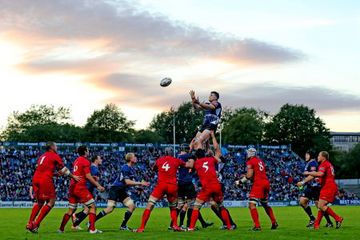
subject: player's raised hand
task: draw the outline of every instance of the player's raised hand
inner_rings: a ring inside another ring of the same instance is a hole
[[[195,91],[194,90],[190,90],[189,94],[190,94],[192,100],[196,99],[195,98]]]
[[[301,182],[299,182],[296,184],[298,187],[302,187],[303,186],[303,182],[299,181]]]
[[[97,187],[98,191],[103,192],[105,191],[105,188],[104,187],[100,185],[100,186]]]
[[[148,182],[142,181],[141,184],[141,186],[145,186],[146,187],[150,186],[150,183]]]

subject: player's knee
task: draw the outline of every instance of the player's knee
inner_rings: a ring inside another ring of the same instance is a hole
[[[55,204],[55,199],[50,199],[47,203],[48,206],[52,208]]]
[[[136,208],[135,204],[133,203],[128,206],[128,210],[131,212],[134,212]]]
[[[108,213],[112,213],[115,207],[113,206],[109,206],[104,210],[108,215]]]
[[[255,209],[257,204],[253,202],[249,202],[248,206],[250,210],[251,209]]]
[[[174,202],[169,202],[169,207],[172,208],[176,208],[177,206],[177,201],[172,201]]]
[[[203,204],[202,202],[196,201],[195,202],[193,208],[198,210],[201,209],[201,208]]]

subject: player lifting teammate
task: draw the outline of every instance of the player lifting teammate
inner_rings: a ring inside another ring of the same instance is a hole
[[[195,201],[190,224],[188,231],[194,231],[197,219],[198,219],[199,211],[202,206],[205,202],[209,202],[211,199],[216,202],[220,210],[221,215],[227,226],[228,230],[232,230],[231,222],[230,221],[228,212],[223,205],[223,194],[222,190],[221,185],[217,177],[216,169],[216,165],[220,162],[221,151],[216,139],[213,130],[210,134],[212,138],[214,149],[215,147],[216,152],[214,157],[206,157],[205,150],[200,148],[196,150],[195,157],[196,155],[196,161],[189,161],[189,167],[193,167],[196,171],[199,178],[202,186],[201,190],[198,194]]]
[[[319,200],[318,205],[318,215],[315,221],[314,226],[315,229],[319,229],[321,220],[324,214],[326,213],[335,219],[336,223],[336,228],[340,228],[343,221],[343,218],[339,216],[327,205],[333,202],[338,192],[338,188],[335,179],[335,172],[333,167],[329,160],[329,154],[325,151],[321,151],[318,156],[318,161],[320,165],[317,172],[305,172],[304,174],[308,176],[307,178],[303,180],[303,184],[307,183],[317,177],[320,178],[321,188]]]
[[[46,145],[46,152],[40,156],[37,162],[37,166],[32,180],[33,184],[32,188],[34,192],[35,201],[32,210],[29,220],[25,228],[34,233],[36,233],[42,221],[54,206],[56,197],[55,187],[53,181],[53,176],[55,169],[58,170],[59,175],[64,175],[73,178],[73,181],[79,181],[81,177],[72,175],[69,170],[65,167],[61,158],[57,153],[57,146],[55,142],[48,142]],[[40,215],[37,217],[38,213]]]
[[[108,201],[107,206],[108,207],[103,210],[97,215],[96,220],[97,221],[106,215],[112,213],[116,205],[116,202],[120,202],[127,207],[127,211],[125,213],[123,221],[120,226],[120,230],[130,230],[127,225],[127,223],[130,218],[136,207],[134,202],[127,193],[128,187],[135,186],[143,187],[147,187],[151,184],[149,182],[137,181],[136,173],[134,167],[137,162],[137,158],[134,153],[127,153],[125,157],[126,163],[121,168],[121,170],[114,182],[110,188]]]
[[[178,168],[181,166],[185,166],[187,164],[185,162],[179,159],[172,157],[173,155],[172,148],[169,147],[165,149],[165,156],[159,158],[156,162],[153,169],[158,171],[158,180],[157,184],[154,189],[149,198],[147,206],[143,213],[142,217],[141,226],[135,232],[144,232],[145,226],[156,203],[156,202],[160,200],[166,195],[167,199],[169,203],[170,210],[170,214],[172,225],[173,231],[181,231],[181,228],[177,224],[177,200],[178,196],[177,175]]]
[[[256,156],[256,148],[249,148],[247,151],[247,161],[246,163],[247,167],[247,171],[246,175],[242,177],[241,182],[244,183],[251,179],[253,182],[249,197],[249,207],[252,218],[255,226],[251,229],[254,231],[261,231],[258,212],[255,206],[259,203],[262,205],[266,213],[269,217],[272,223],[271,229],[276,229],[278,226],[272,208],[268,204],[268,196],[270,189],[270,184],[268,179],[266,175],[266,168],[265,164],[261,159]]]
[[[183,230],[186,230],[189,226],[195,200],[196,196],[196,192],[195,187],[193,181],[194,176],[194,172],[190,169],[186,168],[180,168],[178,174],[178,203],[177,208],[178,214],[180,218],[179,226],[181,226]],[[179,153],[178,158],[186,163],[191,159],[194,159],[194,156],[188,153],[189,148],[182,145],[180,155]],[[213,225],[213,223],[209,223],[205,221],[202,217],[201,213],[199,211],[199,220],[203,228],[206,228]],[[187,212],[187,223],[185,228],[184,224],[184,220]],[[172,228],[172,223],[171,221],[169,229]]]
[[[210,138],[211,133],[216,131],[217,127],[220,122],[222,110],[222,106],[218,101],[219,97],[219,93],[215,91],[210,92],[209,101],[207,102],[200,103],[199,98],[195,96],[195,92],[191,89],[190,94],[193,106],[197,110],[204,110],[204,119],[202,125],[190,145],[190,150],[195,149],[204,149],[204,146]]]

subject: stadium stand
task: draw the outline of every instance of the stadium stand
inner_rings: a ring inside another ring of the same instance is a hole
[[[41,143],[37,146],[18,146],[14,145],[4,145],[0,147],[0,201],[23,201],[30,200],[29,194],[29,190],[33,173],[35,168],[37,159],[42,154]],[[144,180],[152,183],[151,187],[144,189],[132,189],[130,194],[135,201],[146,202],[149,195],[157,179],[155,173],[151,168],[152,163],[162,154],[162,148],[151,146],[133,144],[132,147],[121,147],[109,145],[109,147],[103,147],[99,145],[90,148],[91,155],[101,155],[104,160],[101,168],[101,181],[103,185],[109,186],[116,177],[121,165],[125,163],[124,156],[127,152],[131,151],[136,152],[138,159],[138,163],[136,167],[137,174]],[[304,166],[304,161],[287,147],[267,147],[257,146],[259,156],[266,162],[268,169],[268,176],[271,182],[270,201],[288,201],[297,200],[300,193],[295,183],[303,178],[301,174]],[[245,170],[245,146],[230,146],[223,151],[226,160],[225,164],[220,166],[220,173],[219,177],[224,185],[225,189],[225,200],[243,200],[247,199],[249,185],[245,185],[241,187],[237,187],[234,183]],[[59,149],[59,153],[63,159],[65,164],[70,168],[72,163],[78,155],[75,152],[75,147],[70,144],[64,144]],[[69,179],[54,176],[56,182],[57,192],[57,200],[67,200],[67,192],[69,184]],[[340,192],[339,199],[358,199],[358,197],[354,194],[341,190]],[[98,196],[98,201],[105,201]]]

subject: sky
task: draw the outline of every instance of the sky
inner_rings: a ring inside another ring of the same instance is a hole
[[[303,104],[315,109],[331,131],[360,131],[360,70],[359,66],[360,44],[360,1],[340,0],[296,0],[292,1],[280,0],[265,1],[259,0],[135,0],[131,1],[113,0],[0,0],[0,127],[5,127],[8,115],[14,111],[23,111],[33,104],[47,104],[70,107],[73,123],[83,125],[90,114],[108,103],[116,103],[131,120],[136,120],[136,128],[146,128],[154,115],[189,100],[189,90],[194,89],[201,100],[205,100],[212,89],[220,92],[220,102],[227,107],[255,107],[275,114],[284,103]],[[159,81],[165,77],[173,78],[173,83],[167,88],[159,87]]]

